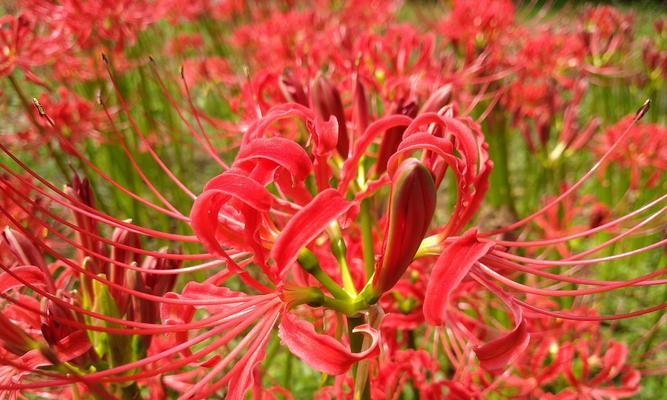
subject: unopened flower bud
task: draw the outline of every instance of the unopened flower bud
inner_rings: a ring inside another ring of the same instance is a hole
[[[438,112],[445,106],[451,102],[452,98],[452,84],[446,84],[441,87],[431,94],[431,95],[424,104],[421,109],[420,113],[434,112]]]
[[[20,356],[34,349],[34,341],[25,331],[2,314],[0,312],[0,347],[4,348],[15,354]]]
[[[313,84],[311,91],[311,99],[314,107],[322,119],[326,121],[332,116],[336,117],[338,124],[338,132],[337,149],[339,154],[345,159],[348,157],[349,147],[349,140],[342,101],[339,93],[335,86],[320,74]]]
[[[368,99],[366,94],[366,90],[363,84],[357,75],[355,86],[354,99],[354,119],[355,127],[358,132],[364,132],[368,126],[370,117],[369,114],[369,110]]]
[[[376,175],[380,175],[387,170],[386,169],[389,158],[395,153],[402,139],[403,134],[406,130],[406,126],[398,126],[388,130],[383,137],[378,155],[378,158],[375,166],[376,170]],[[395,109],[394,114],[398,114],[405,115],[412,118],[416,117],[418,112],[418,108],[415,102],[411,101],[410,102],[403,104],[402,103]]]
[[[302,83],[297,79],[291,71],[285,70],[279,79],[279,86],[283,94],[288,101],[300,104],[306,107],[308,106],[308,99],[303,87]]]
[[[19,262],[24,265],[31,265],[46,269],[46,263],[40,251],[36,247],[33,242],[20,232],[9,227],[5,227],[4,231],[1,233],[2,238],[6,243]]]
[[[398,168],[393,177],[390,199],[388,228],[386,230],[383,248],[383,253],[375,272],[373,287],[376,293],[382,293],[392,288],[401,277],[413,259],[427,231],[434,213],[436,204],[436,189],[431,172],[418,160],[412,158],[404,161]]]
[[[128,264],[133,262],[137,264],[141,263],[141,258],[139,254],[123,246],[130,246],[139,249],[141,248],[141,241],[139,235],[125,229],[117,228],[113,231],[112,238],[113,241],[110,258],[119,263]],[[125,277],[127,269],[122,265],[111,263],[110,268],[110,280],[115,283],[129,287],[126,283]],[[118,289],[112,288],[111,292],[120,310],[123,312],[128,304],[129,294]]]
[[[71,311],[59,304],[47,299],[42,302],[43,313],[42,317],[41,330],[44,338],[50,345],[54,346],[61,340],[77,330],[71,325],[64,323],[65,320],[76,321]]]
[[[79,240],[82,247],[87,250],[95,253],[104,254],[104,250],[95,236],[99,236],[99,230],[95,219],[87,215],[80,212],[74,211],[77,226],[80,228],[79,232]],[[75,174],[72,181],[72,185],[65,188],[65,193],[79,201],[88,207],[95,209],[95,198],[90,181],[86,178],[81,178]],[[100,260],[98,257],[92,257],[91,261],[88,265],[95,274],[103,273],[108,276],[108,265]],[[86,252],[81,251],[81,259],[92,256]]]

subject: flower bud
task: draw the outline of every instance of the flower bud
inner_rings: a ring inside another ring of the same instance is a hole
[[[47,288],[50,292],[55,293],[56,286],[47,264],[42,254],[37,247],[34,242],[22,233],[7,226],[0,235],[0,243],[5,242],[20,264],[25,265],[38,267],[43,272]]]
[[[1,347],[15,354],[20,356],[35,348],[33,339],[21,328],[6,317],[4,314],[0,313],[0,347]]]
[[[401,277],[413,259],[427,231],[434,213],[436,202],[436,190],[433,178],[430,171],[418,160],[412,158],[404,161],[398,168],[393,177],[389,207],[389,218],[384,240],[383,253],[375,272],[373,287],[376,293],[380,294],[392,288]]]
[[[138,264],[142,261],[139,254],[131,250],[120,246],[131,246],[138,249],[142,248],[139,234],[120,228],[116,228],[112,234],[112,238],[111,259],[120,263],[129,264],[133,263]],[[110,280],[115,283],[129,287],[131,287],[126,285],[126,273],[127,269],[121,265],[110,263]],[[120,310],[125,311],[130,296],[125,292],[118,289],[112,288],[111,292]]]
[[[387,163],[389,159],[396,151],[402,139],[403,134],[406,130],[406,126],[398,126],[388,130],[383,137],[380,147],[376,164],[376,175],[380,175],[386,171]],[[394,111],[395,114],[405,115],[412,118],[416,117],[418,112],[418,108],[415,102],[411,101],[405,104],[401,102]]]
[[[431,95],[424,104],[421,109],[420,113],[434,112],[438,112],[445,106],[451,102],[452,98],[452,84],[446,84],[441,87],[431,94]]]
[[[135,271],[127,270],[126,280],[126,284],[136,290],[158,296],[162,296],[173,289],[176,282],[177,274],[156,274],[144,272],[139,274]],[[128,317],[134,320],[149,323],[155,323],[159,321],[159,308],[157,303],[143,299],[133,297],[131,306],[128,312]],[[141,266],[145,269],[154,270],[170,270],[180,268],[182,262],[178,260],[150,256],[145,258]],[[166,248],[159,251],[165,254],[169,254]],[[150,339],[145,342],[150,344]]]
[[[353,121],[355,125],[355,129],[360,133],[364,132],[368,126],[370,117],[369,112],[369,106],[365,88],[358,75],[357,74],[355,85],[354,99],[353,100],[354,106]]]
[[[144,284],[151,294],[161,296],[173,289],[176,281],[177,275],[175,274],[158,274],[142,273]],[[174,259],[154,257],[150,256],[145,259],[142,267],[146,269],[159,270],[171,270],[181,268],[182,261]],[[161,249],[160,252],[166,254],[180,254],[181,251],[169,252],[165,249]]]
[[[283,94],[288,101],[292,102],[297,103],[306,107],[308,106],[308,100],[302,84],[294,75],[291,71],[285,70],[279,79],[279,86]]]
[[[97,221],[93,218],[81,212],[74,211],[74,215],[77,225],[80,229],[78,233],[81,246],[87,250],[101,254],[104,254],[104,249],[95,237],[99,235],[99,231]],[[96,205],[95,198],[90,181],[86,178],[82,179],[75,173],[71,186],[66,186],[64,191],[68,195],[74,198],[86,206],[95,209]],[[108,265],[97,257],[92,257],[88,265],[95,274],[103,273],[108,276]],[[84,259],[91,255],[81,250],[80,258]]]
[[[338,124],[338,132],[337,149],[339,154],[345,159],[348,157],[349,147],[349,140],[342,101],[338,89],[320,74],[313,84],[311,91],[311,99],[314,107],[322,119],[326,121],[332,116],[336,117]]]
[[[19,263],[23,265],[33,265],[45,270],[47,265],[41,252],[37,248],[33,242],[20,232],[7,226],[1,234],[2,239],[6,242],[9,248],[15,256]]]
[[[75,321],[74,316],[70,310],[59,304],[49,299],[44,299],[42,303],[42,309],[43,311],[40,329],[44,338],[48,344],[54,346],[64,338],[76,331],[76,328],[61,321],[66,320]]]

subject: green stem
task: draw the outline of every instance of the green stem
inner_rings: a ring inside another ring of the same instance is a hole
[[[292,372],[293,360],[293,356],[291,352],[287,351],[286,354],[286,358],[284,372],[282,379],[282,383],[283,387],[287,388],[291,387],[290,385]]]
[[[372,227],[373,222],[370,207],[370,199],[365,199],[361,201],[360,210],[360,214],[359,216],[361,225],[362,243],[362,247],[366,276],[366,280],[369,281],[374,273],[375,267],[374,241]]]
[[[343,287],[348,294],[352,297],[356,296],[357,294],[356,288],[347,262],[346,253],[347,251],[346,246],[340,227],[336,222],[329,227],[328,231],[330,238],[332,252],[338,261],[341,273],[341,277],[343,282]]]
[[[497,170],[500,174],[501,186],[502,189],[501,194],[503,198],[504,204],[508,206],[511,212],[516,215],[516,211],[511,188],[511,182],[510,178],[508,142],[507,133],[505,127],[506,126],[504,118],[499,119],[503,122],[498,126],[500,127],[496,134],[498,138],[498,158],[494,161],[497,161]]]
[[[300,264],[305,270],[319,281],[335,298],[348,300],[352,297],[342,288],[324,271],[321,268],[318,260],[314,253],[307,249],[303,249],[300,254],[298,259]]]

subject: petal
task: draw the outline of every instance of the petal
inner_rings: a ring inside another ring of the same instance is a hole
[[[346,160],[343,166],[342,173],[341,182],[339,186],[339,191],[346,192],[349,185],[356,176],[360,160],[377,136],[382,133],[395,128],[401,128],[407,126],[413,120],[409,117],[404,115],[391,115],[380,119],[370,124],[360,137],[356,141],[350,158]]]
[[[69,361],[86,353],[92,346],[87,334],[85,330],[78,330],[61,339],[56,345],[58,357],[61,361]]]
[[[308,155],[304,149],[294,141],[284,138],[276,137],[270,138],[259,138],[254,140],[241,148],[238,154],[234,165],[241,166],[247,163],[251,163],[257,159],[269,160],[284,168],[292,174],[294,181],[300,181],[306,179],[312,169],[312,164]]]
[[[530,337],[525,319],[521,316],[515,315],[515,319],[520,318],[517,326],[510,332],[494,340],[474,348],[481,365],[486,370],[492,372],[502,372],[503,369],[521,355],[529,343]]]
[[[317,156],[328,156],[336,149],[338,138],[338,122],[335,117],[331,116],[328,121],[317,118],[308,126],[315,143],[313,150],[313,154]]]
[[[46,286],[44,274],[40,268],[31,265],[29,266],[18,266],[11,269],[11,274],[7,272],[0,274],[0,293],[3,293],[9,290],[20,287],[27,287],[32,289],[36,287],[42,289]],[[24,280],[27,283],[25,284],[18,279]]]
[[[438,258],[433,269],[426,291],[423,308],[426,321],[433,325],[443,325],[446,320],[446,311],[449,304],[449,298],[451,293],[460,283],[468,273],[472,266],[493,247],[494,243],[490,241],[481,241],[477,236],[477,231],[473,229],[469,231],[456,241],[449,245]]]
[[[500,373],[506,367],[520,356],[527,346],[530,340],[530,335],[527,329],[527,323],[523,317],[522,308],[514,301],[512,297],[495,284],[486,280],[484,277],[480,277],[485,286],[500,298],[511,311],[516,325],[513,330],[485,344],[473,348],[477,356],[480,361],[480,365],[486,370],[493,373]]]
[[[195,233],[209,251],[217,255],[226,258],[230,258],[217,240],[216,233],[219,222],[218,219],[218,214],[221,208],[228,199],[230,197],[219,190],[210,190],[198,196],[193,205],[190,216],[191,220],[191,225]]]
[[[227,172],[219,175],[208,182],[203,191],[213,190],[217,190],[229,195],[247,204],[258,211],[268,212],[272,205],[273,197],[267,189],[255,180],[246,176],[231,172]]]
[[[275,261],[279,271],[284,271],[286,267],[296,259],[300,250],[318,236],[328,226],[330,222],[343,214],[351,208],[353,203],[346,200],[334,189],[327,189],[319,194],[307,205],[292,217],[277,238],[271,254]]]
[[[293,118],[300,118],[306,120],[315,118],[315,113],[308,107],[295,103],[287,103],[272,107],[264,116],[250,125],[243,137],[242,146],[246,146],[250,143],[255,141],[260,138],[264,137],[264,133],[270,126],[278,121]]]
[[[294,314],[284,313],[279,329],[279,335],[283,343],[297,356],[313,368],[330,375],[339,375],[347,372],[354,363],[376,355],[379,351],[379,332],[368,325],[363,325],[356,328],[354,332],[361,331],[371,336],[372,342],[369,348],[359,353],[352,353],[342,343],[327,335],[317,333],[311,323],[298,319]]]
[[[240,244],[250,245],[259,256],[261,248],[257,234],[260,217],[257,213],[268,213],[274,197],[260,184],[251,178],[235,173],[228,172],[217,176],[207,183],[204,193],[196,199],[191,211],[191,225],[197,236],[212,253],[227,258],[227,256],[220,243],[221,238],[234,239],[245,239],[246,243],[241,240]],[[242,211],[245,220],[239,225],[245,230],[246,238],[240,238],[235,235],[224,235],[223,232],[234,232],[238,228],[223,230],[226,226],[220,222],[219,213],[223,206],[232,199],[244,203],[247,207],[242,206],[236,208]]]

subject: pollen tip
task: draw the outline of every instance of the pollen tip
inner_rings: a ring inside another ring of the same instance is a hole
[[[637,110],[636,115],[636,119],[637,121],[643,118],[644,116],[648,111],[650,109],[651,101],[650,99],[647,99],[641,107]]]
[[[109,60],[106,54],[105,53],[101,53],[101,56],[104,63],[108,65],[109,64]]]
[[[38,111],[40,115],[42,117],[46,115],[45,111],[38,99],[33,97],[32,100],[33,104]]]

